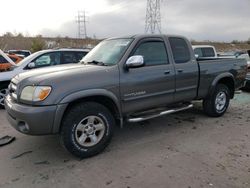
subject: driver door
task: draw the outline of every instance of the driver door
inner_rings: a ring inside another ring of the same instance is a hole
[[[175,73],[173,65],[169,61],[168,55],[165,43],[161,38],[153,38],[139,41],[134,50],[130,56],[136,55],[140,55],[144,57],[145,66],[138,68],[131,68],[127,71],[121,71],[120,82],[120,91],[121,95],[123,112],[134,112],[160,106],[165,105],[170,101],[173,101],[174,97],[175,87]]]

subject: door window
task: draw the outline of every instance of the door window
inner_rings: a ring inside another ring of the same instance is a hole
[[[191,60],[191,56],[188,45],[187,44],[185,40],[181,38],[178,38],[173,37],[169,38],[169,40],[171,47],[175,63],[185,63],[190,61]]]
[[[61,58],[61,64],[77,63],[80,61],[76,58],[75,53],[76,52],[71,51],[73,52],[62,52],[62,57],[61,55],[62,60]]]
[[[194,52],[197,56],[198,54],[198,57],[203,57],[203,54],[201,48],[196,48],[195,50],[194,48]]]
[[[53,65],[57,65],[60,64],[60,52],[54,52],[52,53],[48,53],[44,54],[39,57],[34,61],[33,61],[35,64],[35,68],[44,67]]]
[[[80,62],[83,57],[88,53],[86,52],[75,52],[75,54],[77,62],[76,63]]]
[[[0,57],[0,63],[8,63],[8,62],[1,54]]]
[[[202,49],[203,57],[215,57],[215,53],[213,49],[213,48],[206,47],[208,48],[204,48]]]
[[[194,53],[198,55],[198,56],[202,58],[203,57],[215,57],[215,53],[213,49],[214,48],[207,47],[205,48],[196,48],[194,51]]]
[[[146,66],[159,65],[168,63],[168,58],[164,42],[160,41],[149,41],[141,43],[135,51],[133,55],[140,55],[144,57],[144,61]]]

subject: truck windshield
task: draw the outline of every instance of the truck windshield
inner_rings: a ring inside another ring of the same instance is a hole
[[[109,66],[117,64],[118,62],[121,58],[130,44],[132,40],[133,39],[129,39],[123,38],[125,39],[114,39],[106,40],[100,43],[84,57],[81,61],[81,63],[88,64],[93,64],[104,65]]]

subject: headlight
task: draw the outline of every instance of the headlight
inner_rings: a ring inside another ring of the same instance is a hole
[[[22,90],[21,95],[21,97],[19,97],[23,100],[30,101],[38,102],[36,101],[42,101],[46,99],[47,98],[51,91],[51,87],[49,86],[27,86]]]

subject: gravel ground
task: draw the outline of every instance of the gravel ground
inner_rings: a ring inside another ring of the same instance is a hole
[[[89,188],[93,187],[136,188],[140,187],[189,188],[207,187],[230,188],[250,188],[250,93],[243,93],[236,96],[236,99],[232,100],[229,110],[222,118],[211,118],[206,116],[202,113],[200,103],[195,103],[195,108],[187,111],[178,113],[137,124],[128,124],[122,129],[116,128],[115,135],[109,147],[102,153],[97,156],[88,159],[80,160],[72,156],[60,147],[58,136],[46,136],[36,137],[24,135],[13,129],[8,123],[5,117],[5,111],[0,109],[0,137],[7,135],[15,136],[16,140],[12,143],[6,146],[0,147],[0,187],[47,187],[76,187]]]

